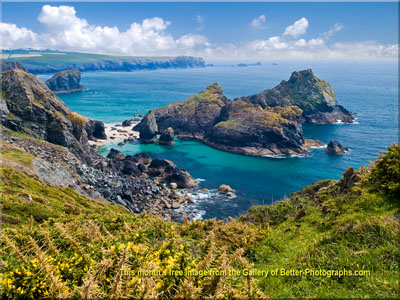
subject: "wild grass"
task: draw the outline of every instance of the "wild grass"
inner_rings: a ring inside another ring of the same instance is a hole
[[[329,298],[398,298],[400,249],[399,202],[393,195],[393,188],[377,187],[376,182],[396,178],[396,174],[387,179],[386,173],[375,169],[388,164],[376,164],[359,175],[360,181],[350,190],[342,191],[337,182],[327,181],[315,184],[274,205],[253,207],[241,218],[224,221],[208,220],[179,223],[163,220],[160,216],[131,214],[118,206],[100,202],[83,196],[70,189],[54,187],[11,167],[1,166],[2,182],[2,236],[0,248],[2,264],[0,285],[5,298],[16,299],[66,298],[79,299],[108,298],[180,299],[185,298],[216,298],[235,299],[320,297]],[[254,268],[262,270],[288,269],[369,270],[370,276],[244,276],[242,270]],[[203,271],[212,270],[241,272],[239,276],[195,275],[191,270]],[[138,270],[157,271],[157,275],[139,275]],[[128,276],[121,274],[121,269],[135,272]],[[371,185],[371,173],[375,177]]]

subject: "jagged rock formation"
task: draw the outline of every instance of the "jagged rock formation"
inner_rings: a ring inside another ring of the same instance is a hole
[[[296,106],[280,107],[268,107],[263,109],[260,105],[246,102],[239,100],[231,101],[224,96],[222,89],[218,84],[214,83],[201,92],[181,102],[177,102],[155,110],[150,113],[144,118],[154,118],[153,129],[157,128],[160,133],[171,127],[177,136],[184,139],[196,139],[221,150],[249,155],[269,155],[303,153],[306,149],[299,120],[303,111]],[[133,130],[139,130],[141,135],[147,128],[148,121],[142,121]],[[153,140],[157,133],[155,130],[152,134]]]
[[[132,157],[124,157],[120,162],[115,157],[104,158],[98,154],[89,146],[88,138],[105,138],[103,122],[92,120],[70,111],[66,105],[42,82],[34,76],[18,69],[5,72],[1,72],[0,123],[0,143],[2,148],[7,147],[10,153],[18,153],[17,158],[27,156],[32,160],[31,167],[23,167],[25,171],[53,185],[72,188],[78,192],[94,198],[104,198],[118,203],[133,212],[151,211],[175,218],[179,218],[179,213],[175,209],[189,199],[168,189],[161,179],[167,182],[174,179],[180,186],[191,185],[193,178],[185,171],[180,169],[175,166],[156,181],[148,178],[147,169],[152,159],[143,154]],[[116,153],[118,157],[124,155]]]
[[[51,78],[45,82],[49,89],[56,93],[70,93],[85,90],[86,88],[80,85],[81,75],[78,69],[73,68],[68,70],[60,72],[56,74]]]
[[[86,155],[91,151],[88,142],[88,135],[85,129],[85,123],[90,120],[75,113],[71,113],[67,106],[41,81],[34,76],[19,69],[15,69],[1,73],[2,102],[5,102],[8,112],[2,110],[1,124],[15,131],[24,133],[33,137],[66,147],[86,160],[90,160],[90,155]]]
[[[174,145],[174,132],[172,128],[170,127],[168,127],[167,130],[166,130],[162,133],[161,134],[159,138],[159,144],[162,145],[168,145],[166,146]]]
[[[17,61],[15,61],[1,60],[0,72],[3,72],[15,69],[19,69],[25,71],[26,71],[23,65]]]
[[[179,188],[190,188],[197,187],[197,183],[187,171],[179,168],[172,162],[168,160],[151,159],[151,157],[146,154],[142,153],[131,156],[132,155],[126,155],[115,149],[111,149],[107,157],[108,159],[108,168],[114,171],[122,173],[127,175],[138,176],[145,174],[155,176],[155,180],[159,182],[175,182]]]
[[[336,96],[331,87],[326,81],[318,79],[314,74],[311,69],[298,72],[293,72],[288,82],[284,80],[273,89],[268,89],[258,94],[240,98],[244,101],[255,104],[259,104],[262,108],[280,106],[284,107],[294,105],[302,109],[303,113],[303,117],[305,122],[322,124],[333,123],[340,121],[347,123],[353,123],[352,114],[343,107],[337,104]]]
[[[348,148],[344,147],[337,141],[330,141],[325,151],[327,153],[333,154],[342,155],[347,151],[349,150]]]
[[[139,128],[138,126],[140,125],[140,134],[139,138],[142,143],[152,143],[156,142],[156,138],[158,130],[158,128],[154,113],[150,111],[135,128]]]
[[[320,141],[304,140],[302,132],[301,123],[305,121],[315,123],[352,122],[352,114],[337,104],[335,95],[328,83],[315,77],[311,70],[307,70],[299,72],[294,72],[288,81],[283,81],[276,87],[256,95],[239,98],[232,101],[225,97],[220,86],[216,83],[209,86],[203,91],[183,101],[170,104],[150,112],[134,129],[139,131],[145,140],[154,142],[158,133],[164,133],[168,128],[172,129],[179,138],[188,139],[196,139],[221,150],[248,155],[264,156],[286,154],[295,154],[307,152],[310,147],[323,145]]]

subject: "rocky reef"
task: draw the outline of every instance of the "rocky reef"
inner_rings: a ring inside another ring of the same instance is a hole
[[[69,93],[81,91],[87,89],[80,85],[81,77],[80,70],[73,68],[68,70],[59,72],[44,83],[49,87],[50,91],[51,90],[57,94],[65,93]]]
[[[105,138],[104,126],[102,122],[90,119],[70,111],[66,105],[41,81],[31,74],[18,69],[15,69],[1,73],[0,124],[0,143],[3,150],[10,155],[2,162],[15,168],[15,162],[25,158],[32,163],[28,166],[23,164],[17,166],[32,175],[52,185],[63,187],[69,187],[80,193],[92,198],[105,199],[119,204],[131,211],[137,213],[144,211],[157,213],[174,218],[180,218],[178,210],[181,204],[191,199],[169,189],[166,185],[173,182],[179,187],[193,187],[197,184],[187,171],[180,169],[171,162],[163,168],[159,167],[156,175],[154,166],[159,162],[143,154],[132,156],[126,156],[117,151],[112,151],[107,158],[102,157],[89,145],[88,140]],[[149,179],[150,174],[157,179]]]
[[[303,111],[302,116],[302,122],[322,124],[333,123],[340,121],[346,123],[352,123],[353,119],[352,114],[342,106],[337,104],[336,96],[331,87],[327,82],[316,77],[311,69],[301,71],[292,73],[288,81],[283,80],[281,83],[272,89],[268,89],[258,94],[239,98],[243,101],[259,105],[263,108],[279,106],[283,107],[293,105],[298,107]]]
[[[242,154],[260,156],[301,154],[308,151],[310,147],[321,146],[322,142],[304,139],[301,124],[305,122],[317,123],[352,122],[352,114],[341,106],[337,104],[335,94],[328,83],[317,78],[310,69],[298,72],[294,72],[288,81],[283,81],[276,87],[256,95],[229,100],[223,93],[222,89],[216,82],[199,93],[183,101],[174,103],[149,112],[134,129],[140,132],[141,138],[144,142],[157,142],[157,136],[161,134],[159,142],[163,145],[166,131],[171,129],[177,137],[184,139],[195,139],[216,148],[226,151]]]
[[[342,155],[349,150],[348,148],[344,147],[339,143],[341,142],[335,141],[330,141],[325,151],[326,153],[333,154]]]

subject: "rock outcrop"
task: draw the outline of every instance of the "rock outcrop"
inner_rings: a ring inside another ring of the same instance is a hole
[[[353,120],[352,114],[342,106],[337,104],[336,96],[331,87],[326,81],[318,79],[310,69],[297,72],[293,72],[288,82],[284,80],[273,89],[268,89],[258,94],[240,98],[244,101],[255,104],[259,104],[262,108],[279,106],[283,107],[288,106],[296,106],[303,110],[303,121],[310,123],[324,124],[329,123],[334,123],[339,121],[352,124]]]
[[[350,150],[348,148],[344,147],[337,141],[330,141],[325,151],[326,151],[326,153],[341,155],[343,155],[346,151]]]
[[[183,101],[173,103],[150,112],[143,119],[134,129],[141,132],[142,140],[154,142],[158,133],[162,135],[161,145],[166,137],[165,132],[171,128],[178,137],[184,139],[195,139],[216,148],[226,151],[248,155],[262,156],[279,155],[283,154],[289,155],[307,152],[309,148],[323,145],[320,141],[307,140],[303,138],[301,123],[305,122],[318,123],[353,122],[352,114],[337,103],[335,94],[328,83],[317,78],[310,69],[298,72],[293,72],[288,81],[283,81],[276,87],[256,95],[229,100],[225,97],[221,88],[217,83],[210,85],[203,91]]]
[[[34,76],[19,69],[15,69],[1,73],[1,83],[3,108],[5,101],[7,108],[8,114],[2,108],[2,117],[0,121],[3,125],[15,131],[23,133],[34,137],[43,140],[66,147],[86,160],[90,160],[90,147],[88,143],[88,134],[85,129],[85,124],[89,119],[72,112],[67,107],[53,92],[49,90],[45,84]]]
[[[42,82],[34,76],[19,69],[16,69],[1,73],[0,122],[0,142],[2,147],[6,147],[13,153],[18,153],[15,159],[25,155],[33,158],[29,166],[18,166],[33,175],[53,185],[72,188],[78,192],[94,198],[104,198],[121,205],[130,211],[137,213],[145,211],[159,213],[165,217],[169,216],[175,219],[181,218],[177,208],[190,199],[170,190],[166,184],[174,181],[180,187],[193,187],[196,183],[189,173],[176,167],[173,163],[162,169],[156,180],[150,179],[147,173],[152,162],[151,158],[145,154],[139,154],[132,156],[126,156],[115,150],[111,151],[107,159],[96,153],[88,143],[88,138],[102,138],[104,134],[104,127],[102,122],[92,120],[70,111],[62,101]]]
[[[172,182],[176,183],[176,187],[183,188],[192,188],[197,187],[197,183],[187,171],[179,168],[171,161],[156,159],[152,160],[151,157],[146,154],[126,155],[115,149],[111,149],[107,157],[108,159],[108,168],[113,171],[132,176],[140,176],[144,174],[155,176],[155,179],[159,182],[164,182],[168,183]]]
[[[0,71],[1,72],[10,71],[8,70],[19,69],[25,71],[27,71],[26,70],[22,64],[17,61],[1,60]]]
[[[139,131],[140,132],[140,136],[139,137],[141,142],[144,143],[152,143],[156,142],[157,138],[158,128],[154,113],[150,111],[134,129]]]
[[[56,93],[69,93],[81,91],[87,89],[80,85],[81,75],[78,69],[73,68],[68,70],[59,72],[51,78],[45,82],[49,89]]]
[[[159,138],[159,144],[162,145],[168,145],[166,146],[174,145],[174,132],[172,128],[170,127],[168,127],[167,130],[166,130],[162,133],[161,134]]]
[[[263,108],[259,105],[238,100],[232,101],[225,97],[221,88],[218,84],[214,83],[199,93],[181,102],[174,103],[150,112],[133,130],[139,130],[141,135],[147,134],[149,125],[147,120],[151,119],[153,131],[149,137],[155,138],[157,133],[162,133],[171,128],[179,138],[188,139],[196,139],[216,148],[231,152],[249,155],[267,155],[292,154],[305,152],[304,141],[299,120],[302,114],[302,110],[295,106],[281,107],[269,107]],[[157,127],[158,132],[154,131]]]

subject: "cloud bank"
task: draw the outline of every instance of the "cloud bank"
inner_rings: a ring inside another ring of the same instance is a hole
[[[398,44],[382,45],[375,41],[345,43],[333,42],[329,39],[338,31],[343,30],[344,26],[338,23],[333,25],[331,29],[314,38],[308,39],[301,38],[306,32],[309,26],[307,18],[303,17],[287,27],[280,36],[273,36],[258,40],[246,41],[236,44],[216,44],[210,43],[207,37],[200,34],[188,33],[179,37],[173,37],[168,31],[171,22],[158,17],[144,19],[141,23],[133,22],[126,31],[120,31],[118,27],[98,26],[90,24],[84,19],[78,17],[75,8],[71,6],[56,6],[44,5],[40,14],[37,19],[46,29],[44,33],[37,33],[27,28],[19,27],[14,24],[0,22],[0,49],[28,48],[39,49],[55,49],[63,51],[74,51],[120,55],[194,55],[206,58],[290,58],[303,58],[307,59],[318,58],[325,59],[398,57]],[[264,14],[251,20],[250,25],[255,29],[264,29],[267,19]],[[195,20],[200,24],[200,30],[204,28],[203,16],[198,15]]]

